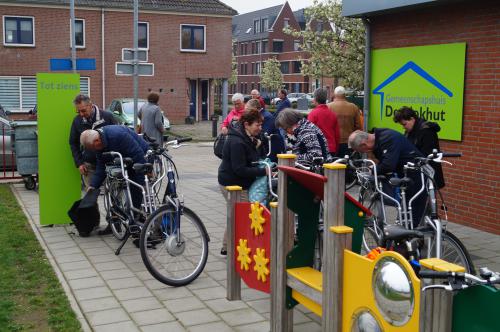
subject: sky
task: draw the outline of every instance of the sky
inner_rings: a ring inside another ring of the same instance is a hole
[[[240,14],[242,14],[282,4],[284,4],[286,0],[265,0],[261,1],[255,0],[219,0],[222,2],[236,10]],[[312,5],[313,1],[311,0],[287,0],[293,11]]]

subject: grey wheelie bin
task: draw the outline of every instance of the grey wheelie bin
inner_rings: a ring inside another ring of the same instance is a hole
[[[35,190],[37,182],[38,164],[37,121],[15,121],[10,123],[13,130],[12,139],[14,152],[15,150],[17,168],[18,172],[23,178],[25,186],[28,190]]]

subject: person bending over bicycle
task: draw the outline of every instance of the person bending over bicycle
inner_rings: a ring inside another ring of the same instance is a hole
[[[97,162],[96,165],[96,171],[92,177],[90,183],[89,190],[96,189],[100,187],[104,181],[106,176],[105,169],[105,163],[109,161],[102,154],[110,151],[119,152],[123,158],[131,158],[134,163],[146,163],[145,155],[149,147],[148,143],[131,129],[125,126],[111,125],[95,130],[87,130],[82,133],[79,140],[86,150],[96,151]],[[135,208],[139,209],[142,201],[142,193],[137,187],[133,186],[129,189],[131,190],[132,203]],[[144,185],[144,175],[135,173],[133,169],[129,169],[129,178],[140,185]]]
[[[405,137],[401,134],[391,129],[379,128],[374,130],[373,134],[358,130],[352,133],[349,137],[348,141],[349,147],[358,152],[363,153],[372,152],[379,162],[376,166],[377,174],[382,175],[395,173],[400,177],[404,177],[404,166],[407,162],[411,162],[417,157],[423,157],[422,153]],[[423,216],[426,204],[427,194],[425,191],[417,197],[413,203],[412,208],[414,227],[418,226]],[[409,171],[407,175],[412,181],[407,191],[407,197],[408,199],[414,196],[422,186],[420,175],[418,172],[413,172]]]
[[[305,166],[312,165],[315,158],[322,158],[326,162],[329,160],[328,145],[327,141],[320,129],[311,122],[304,118],[304,116],[299,112],[293,109],[287,108],[280,112],[276,119],[276,126],[286,131],[287,135],[286,143],[287,149],[291,147],[291,152],[297,156],[297,162]]]

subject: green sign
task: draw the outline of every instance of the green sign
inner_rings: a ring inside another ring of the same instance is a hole
[[[69,135],[72,122],[76,114],[72,101],[80,91],[79,74],[55,74],[39,73],[37,77],[38,130],[39,177],[40,215],[40,221],[41,225],[54,224],[62,224],[70,222],[67,212],[73,203],[80,198],[81,194],[80,174],[74,164],[69,144]]]
[[[402,126],[393,122],[394,111],[403,106],[412,107],[422,118],[440,124],[439,138],[460,141],[462,134],[463,98],[464,84],[465,56],[466,43],[455,43],[438,45],[372,50],[372,62],[369,128],[378,127],[392,128],[402,131]]]

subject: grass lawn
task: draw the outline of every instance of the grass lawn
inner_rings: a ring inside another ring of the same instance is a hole
[[[71,308],[68,300],[54,272],[24,215],[8,185],[0,185],[0,331],[81,331],[80,324]]]

